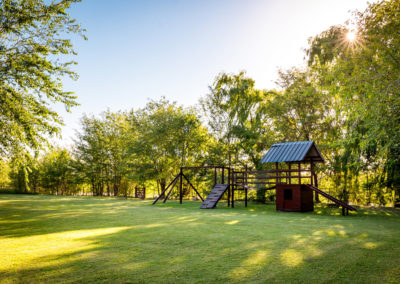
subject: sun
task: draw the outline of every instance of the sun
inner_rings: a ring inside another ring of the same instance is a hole
[[[346,37],[348,41],[353,42],[356,40],[356,33],[353,31],[349,31],[348,33],[347,31]]]

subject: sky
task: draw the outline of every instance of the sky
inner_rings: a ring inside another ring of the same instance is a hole
[[[151,0],[134,1],[122,0],[84,0],[71,8],[69,12],[86,30],[87,41],[73,36],[74,49],[79,53],[74,59],[79,64],[72,69],[80,75],[77,81],[67,79],[63,80],[65,90],[75,92],[79,106],[72,108],[71,113],[67,113],[61,104],[52,107],[62,115],[65,124],[62,128],[62,139],[55,142],[64,145],[71,144],[76,131],[80,129],[80,118],[85,114],[97,115],[108,109],[113,111],[143,108],[150,99],[157,100],[163,96],[184,106],[197,105],[200,98],[208,93],[208,87],[220,72],[236,73],[243,70],[256,81],[256,87],[260,89],[274,89],[278,70],[304,65],[304,51],[309,37],[314,36],[333,25],[342,24],[351,17],[351,10],[364,10],[367,6],[367,0],[191,0],[181,1],[165,0],[161,1]]]

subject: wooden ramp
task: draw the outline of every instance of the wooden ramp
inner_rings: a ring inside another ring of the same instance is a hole
[[[349,205],[342,201],[337,199],[325,192],[311,185],[304,185],[306,186],[310,189],[318,193],[328,199],[332,201],[336,204],[343,207],[344,208],[346,208],[351,211],[357,211],[355,208]]]
[[[216,205],[218,202],[222,197],[222,196],[226,191],[229,187],[229,184],[216,184],[210,193],[207,197],[202,204],[200,208],[203,209],[212,209],[216,207]]]

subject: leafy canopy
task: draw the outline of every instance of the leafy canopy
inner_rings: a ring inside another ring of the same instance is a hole
[[[37,0],[1,0],[0,5],[0,156],[19,153],[27,148],[35,150],[39,149],[46,144],[46,137],[61,133],[59,127],[62,123],[60,116],[50,108],[50,104],[58,102],[64,104],[68,112],[72,106],[77,105],[76,98],[71,92],[64,91],[61,79],[66,76],[76,80],[77,74],[70,69],[71,65],[76,64],[69,55],[76,55],[71,40],[64,38],[71,33],[83,35],[84,30],[65,12],[71,5],[80,0],[65,0],[46,4],[47,1]]]

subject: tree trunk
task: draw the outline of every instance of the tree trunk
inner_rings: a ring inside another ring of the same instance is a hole
[[[161,192],[160,194],[162,194],[161,198],[164,198],[164,194],[161,193],[164,191],[166,187],[166,181],[163,177],[161,180],[160,178],[160,186]]]

